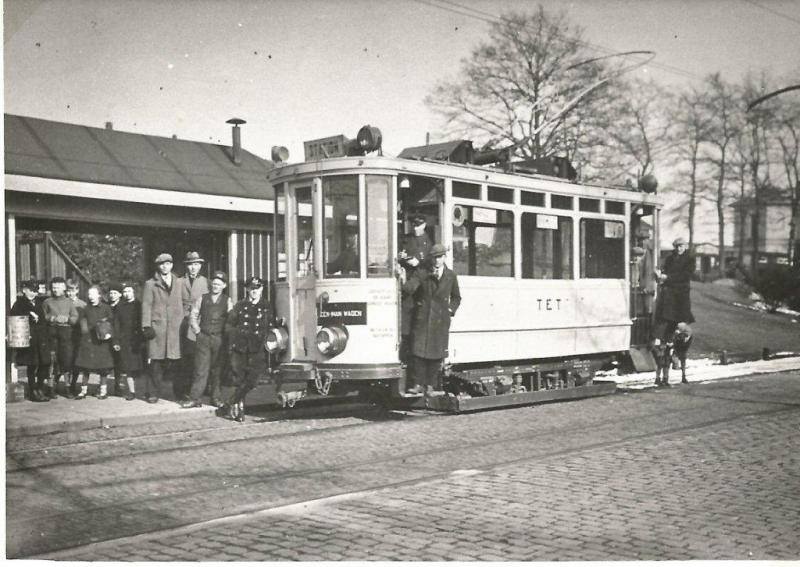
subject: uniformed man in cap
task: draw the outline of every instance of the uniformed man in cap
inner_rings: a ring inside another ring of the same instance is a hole
[[[419,271],[425,271],[429,265],[431,247],[433,243],[426,232],[427,225],[424,215],[416,214],[412,216],[412,232],[406,234],[398,257],[403,272],[401,278],[405,282]],[[408,293],[401,293],[401,328],[400,361],[408,365],[412,360],[410,351],[411,340],[410,336],[414,309],[414,300]],[[421,386],[415,384],[413,368],[408,367],[407,390],[415,394],[421,392]]]
[[[228,313],[233,307],[231,300],[224,292],[227,284],[226,273],[216,270],[211,277],[211,291],[195,301],[190,313],[190,329],[197,338],[194,360],[194,369],[189,398],[181,403],[182,409],[202,406],[200,399],[208,384],[211,405],[220,406],[220,375],[224,358],[223,353],[223,334]]]
[[[256,386],[259,379],[267,373],[267,355],[264,345],[265,336],[272,318],[270,307],[263,298],[263,281],[257,277],[252,277],[246,283],[247,297],[236,304],[228,315],[225,326],[228,343],[231,376],[235,389],[232,395],[220,410],[220,414],[229,416],[238,421],[244,421],[244,402],[246,394]]]
[[[447,356],[450,322],[460,305],[461,297],[456,274],[445,265],[446,248],[442,245],[437,244],[431,247],[430,253],[432,264],[430,271],[418,271],[405,283],[403,291],[411,295],[416,305],[412,327],[412,341],[411,350],[414,357],[414,373],[418,384],[422,385],[426,394],[431,393],[438,384],[438,380],[443,360]]]
[[[194,360],[197,337],[190,323],[190,315],[193,305],[201,299],[203,295],[209,292],[209,283],[206,277],[200,274],[205,261],[197,251],[190,251],[184,257],[185,274],[180,280],[184,317],[181,330],[181,376],[173,381],[173,392],[177,400],[189,399],[189,391],[193,382],[194,370]]]
[[[162,380],[166,366],[174,366],[181,357],[180,332],[183,319],[183,311],[181,285],[180,279],[172,273],[173,259],[169,253],[160,253],[155,260],[157,270],[153,277],[145,282],[142,299],[142,334],[147,344],[150,369],[146,386],[145,399],[152,404],[157,402]]]

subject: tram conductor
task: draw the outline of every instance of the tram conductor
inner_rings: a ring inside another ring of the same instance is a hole
[[[430,271],[419,270],[410,277],[404,286],[404,292],[408,293],[413,299],[415,309],[413,322],[411,328],[411,351],[414,357],[414,373],[418,384],[424,387],[426,395],[432,392],[437,384],[443,360],[447,356],[450,322],[460,305],[461,297],[456,274],[445,265],[446,249],[442,244],[431,246],[430,253],[432,264]]]

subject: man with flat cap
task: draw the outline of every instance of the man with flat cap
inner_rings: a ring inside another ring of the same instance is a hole
[[[183,309],[180,279],[172,273],[173,263],[172,255],[165,253],[160,253],[155,260],[157,268],[154,276],[145,282],[142,299],[142,334],[147,344],[148,359],[150,366],[146,388],[145,399],[151,403],[157,402],[166,367],[176,366],[181,357],[180,331],[183,320]],[[170,368],[170,373],[174,375],[174,369]]]
[[[193,377],[188,400],[181,402],[182,409],[202,406],[200,400],[208,384],[211,405],[220,406],[220,376],[224,359],[222,346],[224,329],[228,313],[233,307],[231,300],[224,292],[227,285],[226,273],[216,270],[211,276],[211,291],[194,302],[190,314],[190,329],[197,338],[194,360]]]
[[[404,273],[402,277],[405,282],[419,271],[425,271],[429,264],[429,253],[433,243],[426,232],[426,220],[424,215],[416,214],[411,217],[412,223],[412,232],[405,235],[398,259]],[[411,343],[411,330],[414,308],[413,298],[408,293],[401,293],[401,328],[400,361],[408,365],[413,360],[410,353]],[[414,393],[421,391],[421,386],[415,384],[413,369],[409,368],[407,383],[407,390]]]
[[[209,282],[200,272],[205,261],[197,251],[190,251],[184,257],[185,274],[180,280],[184,317],[181,330],[181,371],[180,378],[173,381],[173,392],[177,400],[187,400],[193,379],[194,371],[194,360],[197,337],[190,324],[190,315],[192,307],[205,294],[209,292]]]
[[[691,311],[690,292],[690,282],[695,269],[695,259],[688,251],[688,245],[684,238],[680,237],[673,241],[674,251],[664,259],[663,269],[654,271],[659,283],[659,294],[656,302],[655,317],[655,328],[658,338],[670,339],[679,322],[690,324],[696,321]]]
[[[263,281],[258,277],[250,277],[246,284],[247,297],[236,304],[227,316],[224,330],[227,335],[231,376],[235,391],[219,411],[220,415],[231,417],[240,422],[244,422],[244,403],[246,394],[256,386],[260,377],[267,375],[267,355],[264,346],[265,335],[273,318],[269,306],[263,297]]]
[[[412,327],[412,338],[411,351],[414,357],[414,373],[418,384],[424,387],[426,395],[430,393],[436,388],[443,360],[447,356],[448,348],[450,323],[461,303],[460,291],[456,274],[445,265],[446,248],[442,245],[438,243],[430,248],[432,264],[430,271],[418,271],[405,283],[403,291],[411,295],[416,305]]]

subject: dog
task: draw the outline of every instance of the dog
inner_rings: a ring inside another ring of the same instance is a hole
[[[663,341],[656,337],[652,342],[651,347],[651,352],[656,364],[656,371],[655,386],[669,387],[669,371],[672,360],[673,348],[673,343],[669,341]]]
[[[692,331],[688,324],[684,322],[679,322],[673,334],[672,340],[674,347],[672,355],[672,366],[673,370],[681,369],[682,378],[681,382],[687,385],[686,372],[686,364],[687,354],[692,342]]]

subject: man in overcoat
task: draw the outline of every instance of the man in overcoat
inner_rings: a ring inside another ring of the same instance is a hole
[[[426,232],[426,219],[420,213],[412,216],[412,232],[405,235],[398,258],[401,266],[405,272],[406,281],[419,271],[425,271],[430,263],[430,250],[433,243]],[[400,361],[408,365],[411,361],[411,341],[410,337],[414,308],[414,301],[410,294],[403,292],[401,296],[401,328]],[[419,387],[414,384],[413,368],[409,368],[409,379],[407,383],[409,391],[416,391]]]
[[[691,325],[695,320],[691,311],[690,292],[690,281],[695,269],[695,259],[688,251],[688,246],[684,238],[677,238],[673,243],[674,251],[665,259],[662,270],[654,270],[660,284],[655,313],[655,323],[658,334],[663,338],[671,337],[678,323],[683,322]]]
[[[189,251],[184,258],[185,274],[181,280],[181,291],[184,317],[181,330],[181,376],[173,381],[173,392],[177,400],[188,399],[189,391],[192,385],[196,344],[197,337],[190,324],[190,313],[193,305],[201,299],[203,295],[209,292],[209,283],[206,277],[200,274],[202,268],[205,261],[197,251]]]
[[[415,310],[411,331],[412,353],[414,357],[414,371],[417,383],[423,386],[427,395],[434,390],[437,383],[443,360],[447,356],[450,322],[462,302],[456,274],[445,265],[446,250],[442,244],[431,246],[430,253],[432,264],[430,271],[418,271],[404,284],[404,291],[412,295],[415,305]]]
[[[157,402],[161,384],[166,366],[177,364],[181,357],[180,332],[183,319],[183,305],[180,279],[172,273],[173,263],[171,254],[163,253],[158,255],[155,261],[157,269],[153,277],[145,282],[142,300],[142,333],[147,343],[150,370],[146,388],[145,399],[151,403]]]

